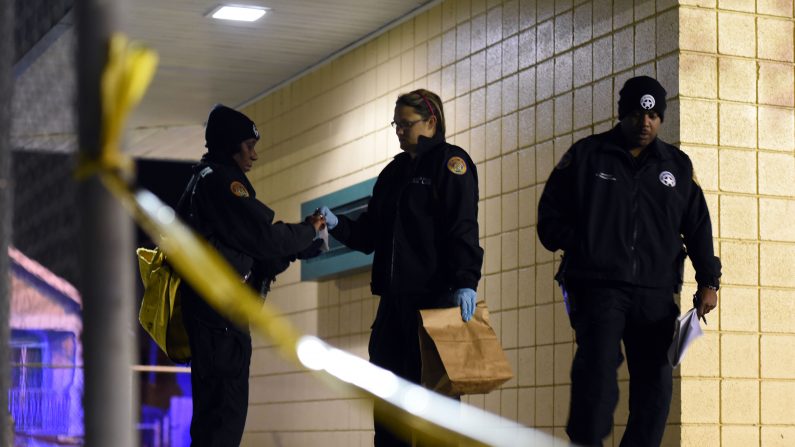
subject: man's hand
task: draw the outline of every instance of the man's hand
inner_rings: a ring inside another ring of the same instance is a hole
[[[717,307],[718,301],[717,291],[707,287],[700,286],[697,293],[699,298],[697,305],[697,313],[699,318],[702,318],[708,313]]]

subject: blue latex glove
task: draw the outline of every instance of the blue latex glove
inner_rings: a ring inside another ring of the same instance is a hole
[[[331,230],[336,227],[338,223],[338,219],[331,211],[327,206],[323,206],[319,209],[320,214],[324,216],[328,229]]]
[[[454,296],[456,302],[461,308],[461,314],[463,321],[469,321],[473,316],[476,305],[477,294],[475,290],[467,288],[456,289]]]

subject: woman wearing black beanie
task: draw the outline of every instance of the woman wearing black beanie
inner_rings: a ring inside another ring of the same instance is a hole
[[[311,216],[304,222],[296,224],[273,222],[274,212],[256,198],[256,192],[245,175],[258,158],[255,148],[260,136],[255,124],[245,115],[224,105],[217,105],[210,111],[205,132],[207,152],[193,169],[194,173],[177,207],[178,214],[213,245],[237,272],[241,279],[264,295],[275,276],[285,270],[293,260],[312,256],[322,241],[315,236],[323,223],[323,217]],[[181,289],[184,324],[190,338],[193,411],[191,426],[192,446],[236,446],[240,444],[247,414],[249,368],[252,349],[248,328],[234,325],[209,306],[196,291],[184,283]]]

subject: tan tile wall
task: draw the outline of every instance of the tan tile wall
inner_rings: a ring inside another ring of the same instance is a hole
[[[615,121],[617,93],[625,79],[641,73],[657,77],[670,93],[663,138],[690,153],[708,198],[726,279],[719,315],[712,316],[706,337],[693,348],[679,375],[664,445],[795,445],[795,368],[791,359],[795,353],[795,226],[782,224],[795,218],[795,161],[793,157],[792,0],[745,1],[693,1],[681,6],[674,0],[447,0],[263,98],[246,110],[261,129],[260,161],[251,176],[261,198],[285,221],[299,220],[300,203],[377,175],[399,148],[389,124],[396,95],[420,86],[438,92],[444,100],[450,140],[466,149],[478,165],[481,198],[479,219],[485,258],[479,296],[485,296],[516,377],[491,395],[465,397],[466,402],[563,437],[568,408],[570,363],[574,350],[573,337],[553,277],[558,256],[543,249],[536,237],[536,206],[543,184],[557,159],[576,139],[610,128]],[[370,445],[372,435],[369,405],[324,387],[307,374],[279,359],[270,343],[257,339],[252,370],[251,408],[244,445],[337,446]],[[281,276],[270,298],[302,329],[364,357],[377,299],[369,293],[369,271],[320,282],[301,283],[298,265]],[[617,445],[627,416],[627,373],[622,367],[617,425],[606,445]]]
[[[709,195],[717,246],[725,268],[719,314],[709,319],[707,340],[699,342],[681,369],[681,396],[682,444],[737,446],[776,446],[795,445],[795,354],[795,236],[792,225],[795,209],[795,93],[793,71],[793,0],[715,0],[709,1],[683,1],[680,10],[680,69],[681,145],[693,158],[702,185]]]

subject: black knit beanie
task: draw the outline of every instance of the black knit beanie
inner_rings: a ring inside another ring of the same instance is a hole
[[[619,120],[623,120],[627,115],[637,110],[644,111],[654,110],[660,117],[663,121],[666,107],[666,91],[658,81],[648,76],[640,76],[628,79],[620,91],[620,97],[618,102],[619,112]]]
[[[248,139],[253,138],[259,140],[260,135],[253,121],[244,114],[221,104],[216,104],[211,111],[208,117],[205,133],[206,146],[209,152],[227,152],[230,156],[238,152],[240,143]]]

